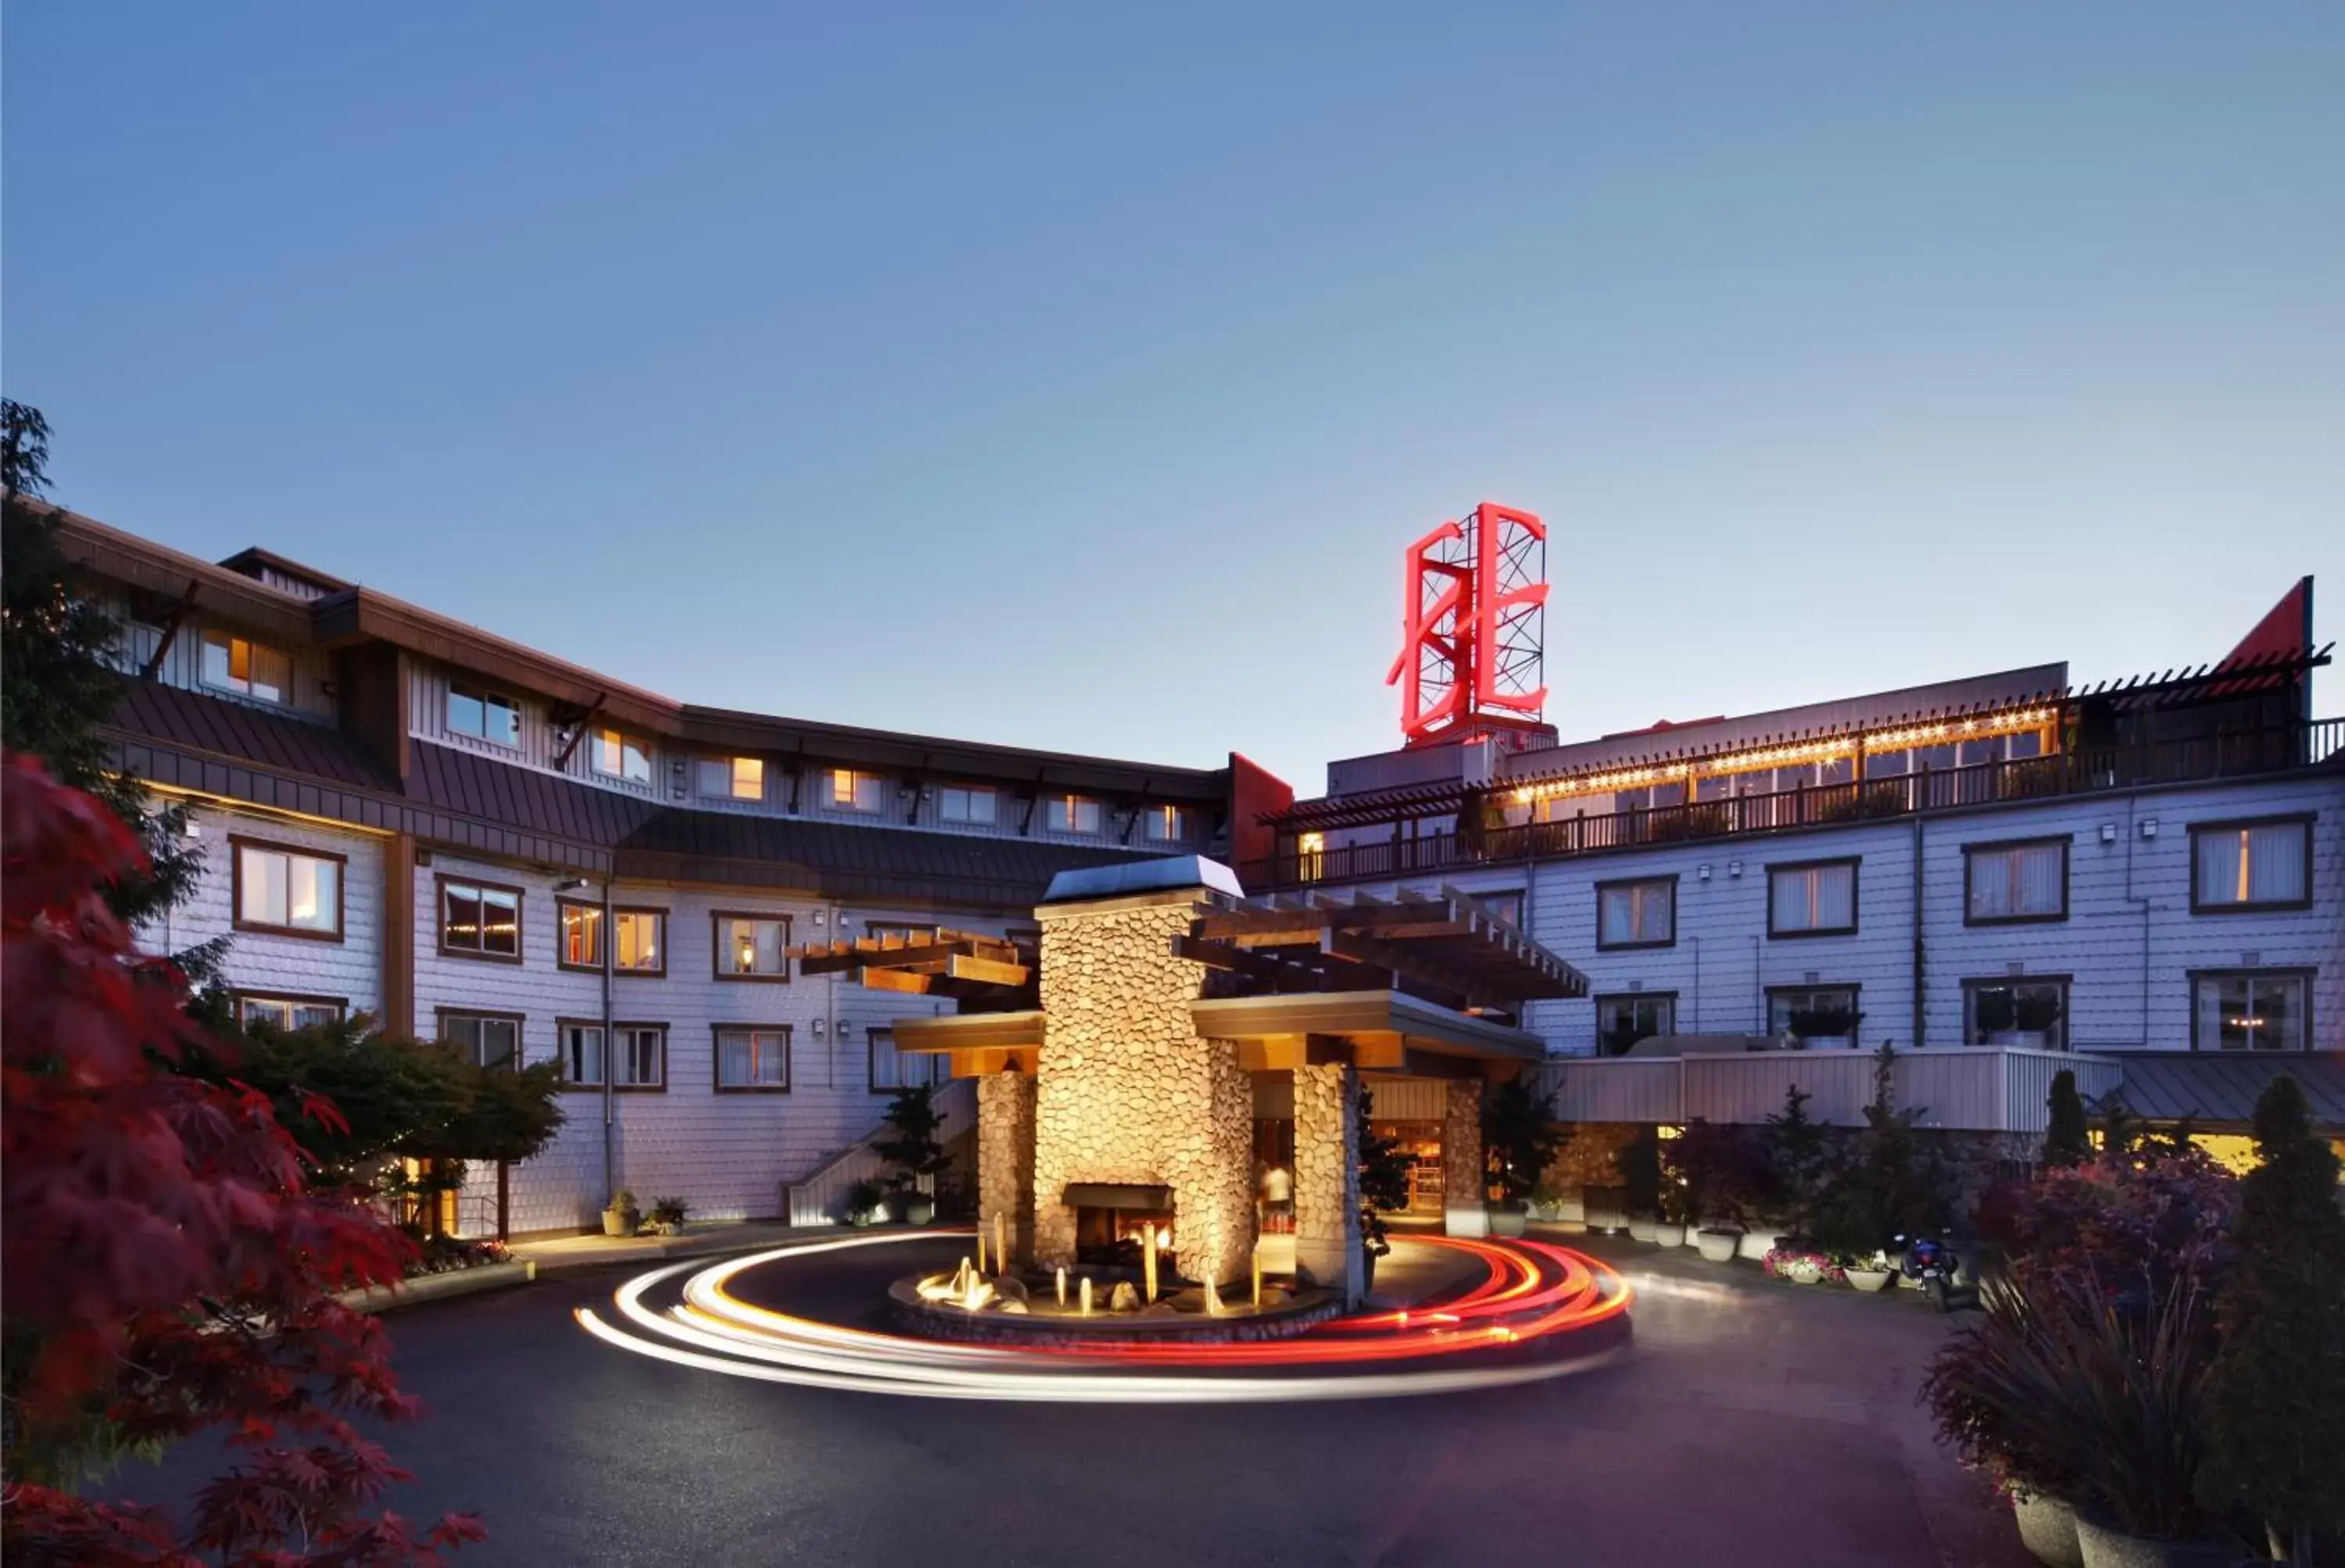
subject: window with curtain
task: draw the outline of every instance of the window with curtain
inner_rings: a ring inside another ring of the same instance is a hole
[[[829,773],[829,801],[835,809],[875,813],[882,809],[885,803],[886,780],[877,774],[838,768]]]
[[[727,1026],[716,1029],[716,1087],[719,1091],[786,1091],[790,1087],[789,1068],[790,1030],[786,1026],[760,1028]]]
[[[231,840],[236,853],[234,894],[239,929],[337,940],[340,939],[343,919],[341,859],[251,840]]]
[[[621,1024],[616,1027],[616,1049],[614,1058],[617,1068],[616,1087],[623,1089],[649,1089],[665,1087],[666,1026],[655,1024]]]
[[[285,703],[291,686],[289,658],[283,651],[222,631],[206,631],[201,637],[201,679],[205,685],[271,703]]]
[[[455,1012],[443,1012],[439,1018],[439,1040],[469,1064],[484,1068],[517,1068],[520,1063],[522,1018],[511,1015]]]
[[[1597,998],[1598,1051],[1602,1055],[1623,1055],[1639,1041],[1654,1036],[1673,1035],[1675,994],[1640,993]]]
[[[561,1025],[559,1032],[562,1074],[565,1083],[575,1085],[599,1085],[603,1079],[604,1043],[602,1027],[597,1023],[570,1023]]]
[[[2302,973],[2244,972],[2195,977],[2194,1048],[2203,1051],[2301,1051],[2307,1047],[2307,979]]]
[[[1856,860],[1769,867],[1771,937],[1853,933],[1856,929]]]
[[[2064,920],[2067,914],[2067,840],[2058,840],[2039,842],[1965,846],[1967,871],[1966,922],[1974,924],[2010,921]]]
[[[704,798],[756,802],[762,801],[765,794],[765,771],[762,759],[747,757],[702,759],[696,763],[695,784],[697,793]]]
[[[895,1047],[891,1030],[881,1028],[868,1029],[868,1083],[872,1092],[888,1092],[935,1083],[942,1079],[945,1057],[928,1054],[899,1054]]]
[[[2277,821],[2200,824],[2192,826],[2194,911],[2233,911],[2303,907],[2309,902],[2310,821],[2301,819]]]
[[[715,972],[717,979],[787,981],[788,972],[785,950],[788,944],[790,926],[787,916],[719,914],[713,916],[715,931]]]
[[[1598,887],[1598,945],[1599,949],[1671,945],[1674,942],[1674,895],[1677,880],[1672,877],[1604,883]]]

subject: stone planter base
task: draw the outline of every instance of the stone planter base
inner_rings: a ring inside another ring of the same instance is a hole
[[[2012,1496],[2015,1518],[2024,1547],[2046,1568],[2083,1568],[2084,1559],[2079,1540],[2076,1512],[2073,1506],[2056,1498],[2021,1493]]]
[[[1627,1227],[1630,1237],[1633,1241],[1649,1243],[1654,1240],[1658,1222],[1650,1218],[1631,1216],[1627,1222]]]
[[[340,1293],[336,1298],[357,1310],[371,1314],[414,1304],[528,1283],[535,1278],[536,1264],[529,1259],[491,1264],[416,1277],[396,1287],[370,1287]]]
[[[2234,1557],[2227,1549],[2207,1544],[2162,1542],[2126,1534],[2116,1527],[2078,1515],[2076,1522],[2082,1568],[2228,1568]]]
[[[1681,1247],[1686,1244],[1687,1231],[1685,1225],[1667,1222],[1657,1222],[1653,1227],[1650,1239],[1657,1245],[1666,1248]]]
[[[1741,1236],[1738,1257],[1753,1261],[1763,1262],[1767,1254],[1781,1245],[1784,1238],[1779,1234],[1762,1230],[1745,1232]]]
[[[1519,1237],[1525,1234],[1527,1217],[1520,1210],[1504,1209],[1488,1210],[1487,1231],[1489,1235],[1509,1237]]]
[[[1694,1243],[1703,1259],[1715,1263],[1730,1263],[1736,1257],[1741,1241],[1741,1232],[1701,1231],[1695,1237]]]

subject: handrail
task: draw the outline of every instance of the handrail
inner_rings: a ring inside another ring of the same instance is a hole
[[[888,1133],[884,1121],[846,1146],[833,1153],[803,1176],[783,1184],[782,1212],[791,1225],[829,1224],[843,1217],[834,1210],[846,1187],[859,1180],[876,1178],[884,1164],[872,1146]],[[975,1118],[975,1079],[952,1079],[939,1086],[933,1103],[939,1115],[939,1139],[947,1142],[960,1135]]]
[[[1323,883],[1388,879],[1475,866],[1776,832],[1813,826],[1875,821],[1978,805],[2093,793],[2140,785],[2255,776],[2345,762],[2345,717],[2238,732],[2120,747],[2102,747],[1760,794],[1487,828],[1479,833],[1453,833],[1309,850],[1294,849],[1238,867],[1241,883],[1256,893]]]

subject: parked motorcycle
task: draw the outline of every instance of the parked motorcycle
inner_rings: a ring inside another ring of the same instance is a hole
[[[1895,1238],[1901,1247],[1900,1268],[1905,1278],[1917,1282],[1942,1312],[1952,1311],[1955,1304],[1954,1281],[1961,1263],[1957,1256],[1942,1239],[1934,1237],[1900,1237]]]

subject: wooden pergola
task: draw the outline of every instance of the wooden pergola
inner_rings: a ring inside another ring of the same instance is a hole
[[[1035,1007],[1039,999],[1038,956],[1032,948],[1006,938],[939,928],[927,935],[882,936],[794,945],[784,955],[797,962],[801,974],[846,974],[851,983],[877,990],[955,1000],[964,1013],[998,1013]]]
[[[1388,899],[1365,894],[1293,894],[1257,899],[1202,915],[1173,945],[1177,954],[1210,967],[1224,977],[1211,994],[1228,996],[1319,992],[1402,991],[1467,1014],[1516,1016],[1526,1001],[1588,995],[1587,977],[1470,895],[1445,885],[1436,895],[1406,891]]]

